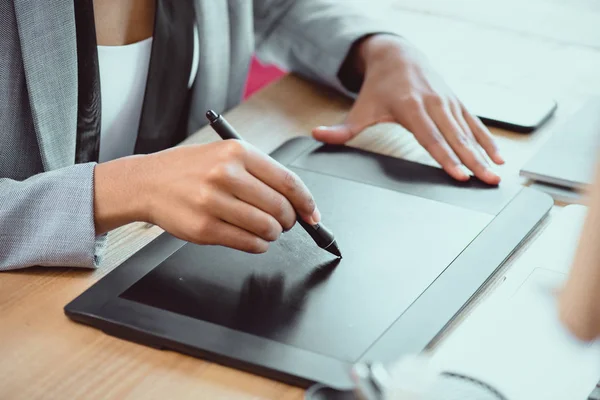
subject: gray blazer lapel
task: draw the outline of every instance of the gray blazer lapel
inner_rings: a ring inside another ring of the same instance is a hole
[[[43,163],[45,170],[51,170],[74,164],[75,155],[77,114],[77,64],[76,33],[73,0],[46,0],[42,1],[14,0],[15,9],[25,72],[33,119]]]
[[[188,127],[191,132],[195,131],[201,124],[205,124],[204,114],[207,109],[211,108],[219,112],[224,111],[227,105],[227,98],[231,58],[230,53],[230,22],[228,18],[228,0],[195,0],[197,23],[199,34],[199,63],[190,112],[190,126]]]
[[[229,13],[230,45],[231,49],[230,54],[230,64],[228,81],[229,83],[229,91],[227,100],[228,106],[237,105],[242,99],[242,93],[239,89],[244,89],[248,75],[251,57],[254,51],[254,29],[252,17],[253,13],[253,2],[244,0],[228,0]]]

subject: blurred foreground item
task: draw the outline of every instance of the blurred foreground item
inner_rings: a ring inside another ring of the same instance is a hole
[[[355,383],[358,398],[366,400],[457,400],[461,399],[478,400],[509,400],[496,389],[486,383],[468,376],[448,371],[439,370],[431,365],[426,355],[404,357],[398,362],[387,369],[381,364],[358,364],[354,367],[352,372]]]

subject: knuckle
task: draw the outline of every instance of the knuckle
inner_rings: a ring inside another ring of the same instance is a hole
[[[214,196],[212,192],[208,190],[201,190],[195,198],[195,204],[198,209],[210,209],[214,199]]]
[[[496,143],[491,134],[487,129],[487,128],[483,129],[478,126],[474,126],[476,127],[473,130],[474,134],[479,138],[486,141],[491,143],[492,144]]]
[[[403,99],[402,104],[402,108],[410,112],[413,112],[419,110],[422,106],[422,99],[415,95],[411,95]]]
[[[486,168],[482,165],[479,163],[478,163],[468,168],[477,176],[483,176],[486,172]]]
[[[481,145],[494,152],[498,151],[498,147],[494,140],[492,138],[488,138],[484,140],[481,140]]]
[[[299,178],[294,172],[287,170],[286,171],[284,177],[284,187],[287,193],[292,194],[296,193],[299,189]]]
[[[207,243],[210,238],[211,226],[210,222],[206,219],[199,219],[194,225],[192,229],[192,235],[197,243]]]
[[[441,145],[441,140],[440,138],[435,136],[436,135],[424,135],[426,136],[421,136],[417,138],[418,143],[426,150],[428,151],[432,150]]]
[[[459,133],[456,135],[459,145],[469,148],[471,147],[470,140],[468,136],[463,133]]]
[[[231,163],[222,163],[212,168],[209,174],[209,180],[214,183],[222,184],[224,183],[233,184],[238,183],[241,179],[241,173],[240,169],[237,164]]]
[[[289,231],[292,229],[296,222],[296,217],[294,212],[290,213],[289,214],[289,215],[282,219],[281,224],[282,227],[285,232]]]
[[[462,107],[460,103],[457,99],[453,98],[451,98],[448,102],[449,107],[454,113],[458,115],[462,115]]]
[[[493,145],[495,145],[495,141],[492,135],[489,131],[484,125],[482,129],[482,127],[476,124],[473,130],[474,134],[478,137],[479,140],[482,140],[488,142]]]
[[[231,159],[235,159],[237,160],[242,159],[246,156],[247,152],[247,148],[241,141],[237,140],[227,140],[223,142],[224,144],[224,153],[226,158]]]
[[[431,107],[442,108],[446,106],[446,100],[437,94],[433,93],[424,96],[424,102],[427,106]]]
[[[268,241],[272,242],[278,239],[282,231],[281,227],[278,222],[271,218],[265,218],[265,221],[261,225],[259,229],[259,236]]]
[[[304,190],[302,182],[298,176],[294,172],[287,170],[284,180],[284,184],[286,197],[294,199],[293,202],[299,210],[308,213],[312,213],[315,208],[315,201],[307,190]]]
[[[248,240],[248,242],[245,247],[247,252],[257,254],[264,253],[268,250],[269,246],[268,242],[266,242],[263,240],[257,237],[253,237]]]
[[[465,166],[475,173],[480,173],[484,172],[486,168],[485,167],[482,163],[473,153],[469,152],[461,158]]]
[[[283,231],[286,232],[290,231],[294,226],[296,222],[296,218],[288,218],[282,225]]]
[[[311,214],[315,211],[316,205],[315,201],[313,197],[309,195],[305,202],[306,206],[306,212],[307,214]]]
[[[287,200],[284,196],[278,194],[274,198],[273,203],[275,204],[274,213],[274,217],[280,222],[282,226],[285,230],[289,230],[293,226],[294,220],[294,213],[293,209]]]

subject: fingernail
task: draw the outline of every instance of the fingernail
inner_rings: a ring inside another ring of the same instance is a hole
[[[332,129],[332,127],[328,126],[319,126],[315,128],[315,130],[326,131],[328,131]]]
[[[498,153],[496,153],[495,157],[500,164],[504,164],[505,162],[504,158]]]
[[[313,221],[315,224],[320,222],[321,220],[321,214],[318,208],[316,206],[315,208],[312,217]]]
[[[484,174],[486,179],[486,180],[490,180],[494,181],[501,177],[497,174],[495,173],[491,170],[487,169]]]
[[[467,180],[470,178],[470,171],[463,165],[460,165],[456,166],[457,175],[462,179]]]

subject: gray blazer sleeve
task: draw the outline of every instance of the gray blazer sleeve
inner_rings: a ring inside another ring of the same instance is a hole
[[[330,0],[254,0],[255,33],[257,54],[261,60],[277,64],[309,78],[329,85],[346,94],[351,95],[338,79],[338,72],[352,45],[356,40],[368,34],[383,32],[395,33],[393,27],[387,25],[384,19],[366,11],[364,7],[348,1]]]
[[[96,238],[93,214],[93,189],[94,163],[76,165],[36,175],[22,182],[0,177],[0,270],[17,269],[36,265],[45,266],[85,267],[92,268],[98,265],[104,242],[104,237]]]

